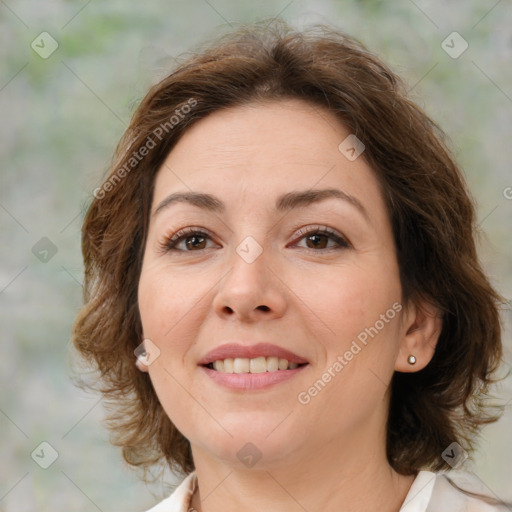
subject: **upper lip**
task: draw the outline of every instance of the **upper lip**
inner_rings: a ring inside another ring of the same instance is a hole
[[[286,359],[290,362],[299,364],[308,363],[307,360],[288,350],[273,344],[267,343],[259,343],[251,345],[244,345],[233,343],[228,343],[218,346],[210,351],[199,361],[198,365],[207,365],[217,360],[223,360],[229,358],[246,358],[250,359],[258,357],[271,357],[273,356]]]

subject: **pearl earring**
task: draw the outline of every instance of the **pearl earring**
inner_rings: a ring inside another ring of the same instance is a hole
[[[416,357],[413,355],[409,355],[407,360],[409,364],[414,365],[416,362]]]

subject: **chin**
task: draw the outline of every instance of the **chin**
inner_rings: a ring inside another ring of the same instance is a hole
[[[223,430],[215,436],[208,436],[198,444],[213,457],[223,461],[228,465],[242,470],[244,466],[250,469],[266,469],[275,468],[281,461],[286,460],[289,464],[289,457],[302,443],[290,432],[280,426],[276,428],[279,423],[275,423],[271,426],[261,425],[248,428],[246,422],[238,428],[232,427],[226,429],[231,433],[233,438]]]

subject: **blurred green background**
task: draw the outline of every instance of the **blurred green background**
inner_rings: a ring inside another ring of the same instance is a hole
[[[201,42],[245,22],[279,15],[299,29],[313,23],[332,23],[360,39],[406,79],[416,100],[450,136],[452,148],[462,165],[479,206],[478,213],[483,234],[480,246],[482,259],[498,290],[508,298],[512,296],[512,172],[512,4],[506,0],[435,1],[323,0],[266,0],[257,2],[226,0],[188,0],[132,2],[0,0],[0,173],[0,222],[1,230],[0,303],[1,338],[0,379],[0,428],[1,434],[0,511],[66,510],[81,511],[141,511],[166,496],[175,480],[168,474],[146,487],[122,461],[120,450],[108,444],[108,433],[101,423],[104,413],[100,398],[78,390],[70,380],[70,328],[81,303],[82,263],[80,249],[80,227],[87,204],[106,171],[113,149],[128,123],[134,109],[151,84],[166,75],[178,57]],[[511,401],[501,421],[484,430],[474,470],[490,491],[503,498],[512,499]],[[512,316],[509,309],[503,312],[506,339],[505,368],[510,368]],[[500,404],[512,398],[511,377],[500,386]],[[52,449],[39,443],[47,441],[59,456],[46,470],[39,466],[52,461]],[[455,30],[464,38],[442,42]]]

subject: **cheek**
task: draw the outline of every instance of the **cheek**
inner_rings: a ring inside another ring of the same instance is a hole
[[[185,286],[184,279],[179,273],[172,272],[159,262],[143,266],[139,282],[138,293],[139,308],[142,324],[144,338],[149,338],[159,349],[159,356],[149,367],[149,376],[158,399],[166,413],[179,430],[189,428],[186,412],[190,404],[188,395],[183,390],[182,383],[186,381],[184,374],[184,357],[197,336],[193,329],[193,318],[196,311],[198,298],[193,295],[194,286]]]
[[[329,334],[323,338],[325,352],[318,368],[304,392],[318,393],[315,388],[317,380],[329,380],[325,391],[317,394],[322,397],[316,402],[320,414],[325,415],[327,423],[338,425],[340,421],[355,425],[362,425],[376,410],[380,411],[393,373],[398,347],[400,309],[400,283],[393,273],[380,271],[378,266],[372,266],[372,270],[354,267],[339,274],[329,272],[328,286],[322,294],[319,290],[308,296],[316,309],[315,313],[322,320],[316,324],[329,327]],[[350,417],[339,420],[342,411],[351,411]],[[325,282],[319,274],[317,282]]]
[[[145,336],[158,338],[163,342],[167,339],[172,337],[174,332],[179,329],[179,325],[183,320],[187,321],[189,315],[194,316],[194,311],[201,307],[201,300],[208,288],[207,283],[195,276],[187,276],[173,269],[167,268],[164,262],[156,262],[143,266],[138,289],[138,301],[142,324]]]
[[[314,279],[306,273],[302,273],[301,278],[295,280],[297,289],[301,291],[297,294],[311,313],[311,318],[315,319],[322,333],[327,334],[325,339],[332,340],[330,348],[341,348],[355,338],[367,328],[374,325],[376,321],[400,299],[400,286],[398,274],[387,268],[376,265],[363,266],[351,266],[337,270],[332,268],[316,269]]]

